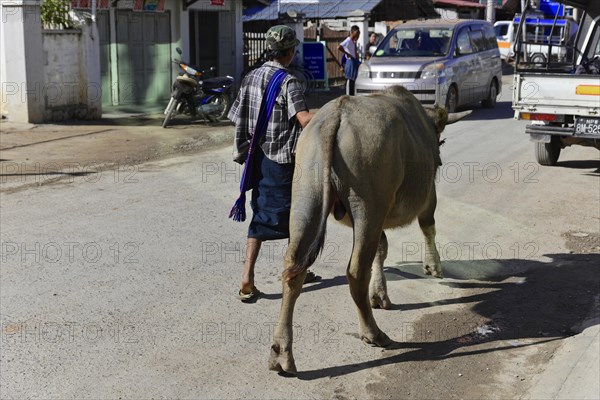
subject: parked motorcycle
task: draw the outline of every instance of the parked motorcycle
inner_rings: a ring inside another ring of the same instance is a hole
[[[228,76],[203,79],[207,72],[191,66],[186,62],[179,60],[172,60],[175,64],[179,65],[181,72],[174,82],[171,98],[164,112],[165,116],[162,126],[166,128],[175,114],[188,114],[193,118],[199,116],[204,119],[213,122],[226,118],[232,103],[232,90],[234,82],[234,77]],[[181,55],[182,53],[181,49],[177,47],[176,51]],[[214,67],[209,70],[214,72]]]

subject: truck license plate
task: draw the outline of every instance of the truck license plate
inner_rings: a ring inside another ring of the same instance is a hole
[[[600,118],[576,117],[575,122],[575,135],[600,135]]]

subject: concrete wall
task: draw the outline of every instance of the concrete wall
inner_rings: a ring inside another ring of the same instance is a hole
[[[44,121],[61,121],[71,119],[95,119],[101,117],[101,82],[100,75],[98,34],[95,24],[91,24],[89,19],[79,30],[43,30],[44,72],[45,90],[43,91],[44,101]]]
[[[44,79],[46,83],[44,94],[45,105],[44,120],[59,120],[70,119],[75,116],[81,118],[85,116],[86,110],[80,95],[79,85],[81,84],[79,51],[81,39],[81,30],[48,30],[43,32],[44,66]]]
[[[10,121],[21,122],[40,123],[46,121],[60,121],[73,118],[85,118],[92,119],[101,117],[100,76],[98,35],[96,27],[89,18],[84,20],[80,30],[42,30],[38,1],[16,1],[2,3],[0,35],[0,79],[1,97],[0,106]]]
[[[43,121],[43,99],[42,95],[44,88],[43,74],[41,21],[39,7],[39,2],[31,0],[15,0],[10,2],[0,2],[2,13],[1,25],[5,56],[4,63],[0,67],[3,71],[0,87],[3,109],[13,122],[38,123]],[[10,56],[10,62],[7,62],[6,56]]]

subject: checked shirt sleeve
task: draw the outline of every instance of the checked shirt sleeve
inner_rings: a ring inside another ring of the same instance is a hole
[[[237,97],[233,104],[231,109],[228,115],[228,119],[235,123],[235,131],[233,151],[233,160],[240,164],[244,164],[250,144],[251,136],[248,130],[249,108],[247,104],[248,100],[246,89],[242,88],[239,92]]]
[[[304,94],[302,87],[299,82],[294,76],[287,83],[287,105],[288,119],[291,120],[298,112],[303,111],[308,111]]]

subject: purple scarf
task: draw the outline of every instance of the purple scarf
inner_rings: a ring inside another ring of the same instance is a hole
[[[246,218],[246,213],[245,206],[246,196],[245,192],[249,190],[252,186],[252,177],[254,154],[261,138],[266,132],[276,99],[281,89],[282,82],[288,73],[282,69],[278,69],[271,78],[268,83],[265,94],[262,99],[259,115],[251,141],[246,160],[240,185],[240,196],[236,201],[230,212],[229,218],[233,218],[234,221],[243,222]]]

